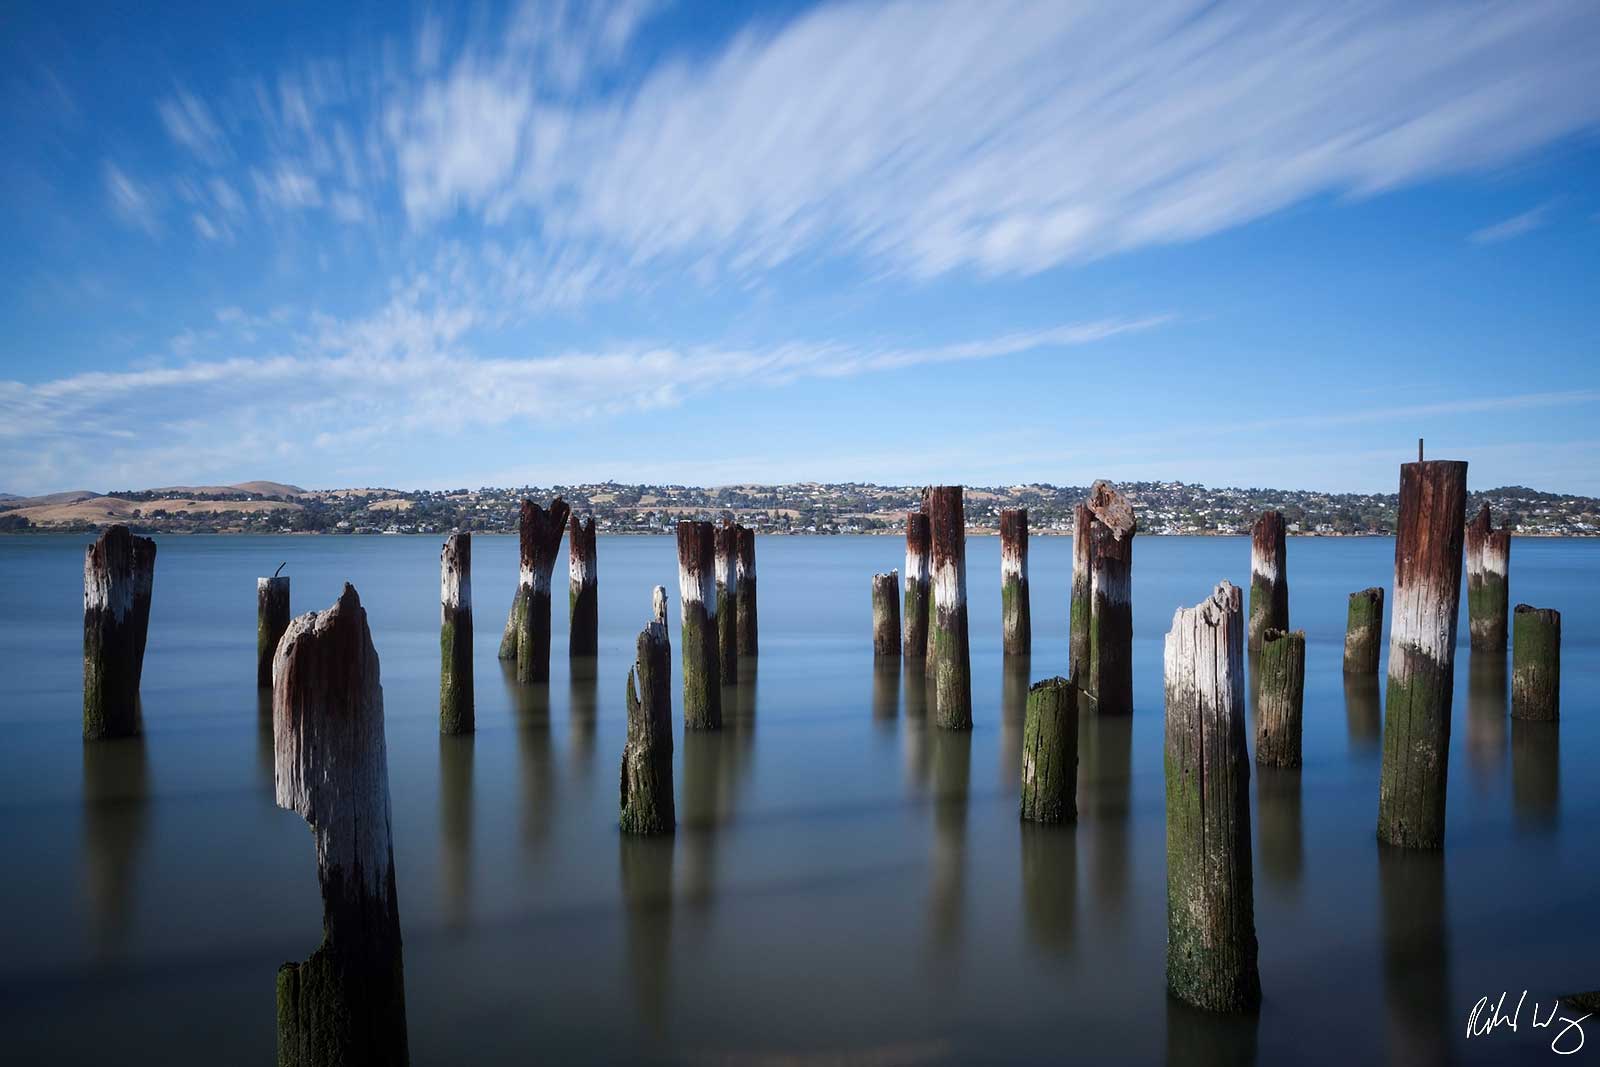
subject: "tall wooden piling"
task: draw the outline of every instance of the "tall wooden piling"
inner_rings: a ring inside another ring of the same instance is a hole
[[[1383,587],[1371,587],[1349,595],[1343,662],[1344,673],[1351,675],[1377,674],[1379,670],[1385,593]]]
[[[306,962],[284,964],[277,973],[278,1064],[294,1067],[324,1067],[337,1064],[405,1064],[408,1060],[402,950],[392,844],[380,666],[363,609],[355,589],[347,583],[334,607],[295,618],[279,644],[274,661],[273,718],[276,804],[304,816],[313,831],[324,912],[322,944]]]
[[[720,661],[716,594],[714,577],[715,535],[711,523],[685,520],[678,523],[676,529],[681,609],[680,635],[684,693],[684,717],[686,729],[722,729]]]
[[[151,603],[156,546],[152,539],[132,535],[125,525],[108,526],[86,550],[84,573],[83,703],[83,735],[86,740],[134,735],[140,732],[139,694]]]
[[[290,578],[276,573],[270,577],[257,577],[258,609],[257,657],[258,663],[257,681],[258,689],[270,689],[272,684],[272,665],[277,643],[290,622]]]
[[[1090,602],[1087,684],[1099,714],[1127,714],[1133,711],[1131,583],[1132,541],[1137,529],[1132,504],[1104,480],[1095,482],[1086,506],[1091,515],[1089,544]]]
[[[1224,581],[1195,608],[1179,609],[1165,643],[1165,746],[1168,915],[1167,982],[1170,993],[1202,1009],[1223,1012],[1255,1011],[1261,1000],[1254,921],[1248,759],[1245,741],[1244,611],[1239,589]]]
[[[738,529],[731,521],[725,520],[714,527],[714,563],[719,675],[725,684],[736,684],[738,677],[737,618],[737,597],[738,583],[736,563],[738,551]]]
[[[930,524],[933,619],[929,640],[935,683],[935,724],[948,729],[969,730],[972,726],[970,664],[966,595],[964,507],[961,486],[937,486],[928,490]]]
[[[1020,816],[1023,820],[1046,823],[1071,822],[1077,819],[1076,798],[1078,750],[1078,703],[1075,683],[1067,678],[1055,677],[1031,685],[1027,693],[1021,768],[1021,793]]]
[[[871,592],[873,642],[875,659],[898,659],[901,655],[901,642],[899,608],[899,576],[897,571],[873,574]]]
[[[1031,651],[1031,619],[1028,577],[1028,510],[1022,509],[1003,509],[1000,516],[1002,619],[1003,653],[1008,656],[1029,655]]]
[[[569,569],[569,657],[591,657],[598,655],[598,600],[596,527],[592,513],[580,519],[576,514],[570,516],[568,523]]]
[[[906,520],[906,548],[904,590],[904,657],[920,661],[928,655],[928,644],[930,591],[930,537],[929,516],[923,512],[908,512]]]
[[[1086,686],[1089,675],[1090,619],[1092,614],[1091,571],[1090,563],[1093,516],[1084,502],[1074,506],[1073,517],[1072,567],[1069,613],[1069,675]]]
[[[1262,513],[1253,524],[1251,536],[1251,576],[1248,637],[1250,651],[1262,648],[1263,634],[1270,629],[1286,631],[1289,625],[1289,599],[1286,569],[1286,524],[1281,512],[1269,510]]]
[[[1493,530],[1489,503],[1483,503],[1476,517],[1466,526],[1465,543],[1470,644],[1471,650],[1504,654],[1507,640],[1508,590],[1510,531],[1506,529]]]
[[[737,554],[735,564],[737,630],[737,653],[741,656],[757,657],[759,644],[755,554],[755,530],[737,525]]]
[[[1259,681],[1256,709],[1256,762],[1264,766],[1295,768],[1302,765],[1303,698],[1305,665],[1305,636],[1303,631],[1288,632],[1269,628],[1262,636],[1262,645],[1256,665]]]
[[[637,638],[636,661],[628,676],[626,695],[627,737],[621,764],[620,826],[623,832],[637,834],[671,833],[675,827],[675,807],[673,787],[673,747],[669,640],[665,617],[665,590],[658,586],[658,611]]]
[[[452,532],[445,542],[441,554],[441,627],[440,730],[442,734],[467,734],[475,731],[475,714],[471,580],[471,533]]]
[[[557,496],[546,509],[527,499],[522,500],[519,519],[520,567],[518,594],[512,607],[518,682],[548,682],[551,627],[551,580],[561,540],[571,510],[563,499]]]
[[[1514,612],[1512,695],[1512,718],[1553,721],[1559,719],[1561,616],[1555,609],[1540,609],[1519,603]]]
[[[1453,674],[1463,550],[1467,463],[1435,460],[1404,464],[1401,469],[1400,502],[1396,538],[1396,567],[1380,785],[1378,836],[1385,843],[1412,848],[1440,848],[1444,838]]]

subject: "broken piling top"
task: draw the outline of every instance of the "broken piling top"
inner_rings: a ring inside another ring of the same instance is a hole
[[[652,614],[653,620],[660,623],[665,627],[667,620],[668,603],[666,590],[664,586],[658,585],[652,591]]]
[[[591,588],[597,583],[597,559],[595,521],[592,514],[587,514],[580,518],[577,514],[571,513],[568,520],[569,566],[569,580],[573,588]]]
[[[546,595],[550,594],[550,583],[559,547],[570,513],[570,507],[561,497],[556,496],[547,510],[529,499],[523,499],[520,506],[519,525],[520,560],[520,585]]]
[[[1244,644],[1242,591],[1225,579],[1216,586],[1212,594],[1193,607],[1177,609],[1164,645],[1164,668],[1169,694],[1175,683],[1183,690],[1192,691],[1208,721],[1226,725],[1236,710],[1242,731],[1244,708]]]
[[[135,735],[140,730],[138,701],[152,593],[156,547],[153,540],[132,535],[125,525],[115,524],[106,528],[86,550],[84,570],[83,735],[85,739]]]
[[[670,650],[665,620],[652,618],[638,636],[636,661],[628,676],[626,693],[627,735],[621,765],[620,826],[624,833],[649,834],[671,832],[675,826],[672,761],[673,743],[671,713]]]
[[[272,682],[272,665],[277,643],[291,619],[290,596],[290,577],[276,575],[269,577],[257,577],[258,610],[257,683],[259,689],[270,689]]]
[[[1136,517],[1131,503],[1106,480],[1097,480],[1092,486],[1086,505],[1093,518],[1108,529],[1113,539],[1120,541],[1137,533]]]
[[[447,536],[441,550],[441,608],[448,612],[465,610],[471,612],[471,532],[456,531]],[[443,621],[448,621],[447,616],[442,616]]]

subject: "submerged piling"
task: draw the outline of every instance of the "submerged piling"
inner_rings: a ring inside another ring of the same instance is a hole
[[[517,681],[524,683],[548,681],[551,631],[551,580],[561,540],[570,512],[569,506],[558,496],[552,500],[548,510],[527,499],[522,500],[519,523],[520,551],[519,595],[513,604],[516,638]]]
[[[1027,693],[1022,756],[1020,817],[1024,820],[1045,823],[1070,822],[1077,819],[1076,798],[1078,750],[1078,703],[1075,683],[1067,678],[1055,677],[1031,685]]]
[[[1476,517],[1466,526],[1465,541],[1470,646],[1472,650],[1505,654],[1507,637],[1508,589],[1510,531],[1506,529],[1492,530],[1490,505],[1483,503]]]
[[[1396,543],[1396,573],[1384,725],[1378,827],[1379,839],[1389,844],[1415,848],[1441,848],[1444,840],[1452,688],[1463,549],[1467,462],[1436,460],[1402,464]]]
[[[673,747],[670,669],[670,646],[665,617],[665,590],[657,586],[654,617],[644,628],[637,639],[636,661],[629,674],[626,689],[627,737],[621,764],[620,825],[623,832],[635,834],[671,833],[675,827],[675,808],[673,786]]]
[[[1349,595],[1343,663],[1344,673],[1354,675],[1377,674],[1379,669],[1385,593],[1383,587],[1371,587]]]
[[[1519,603],[1514,612],[1512,695],[1512,717],[1517,719],[1553,721],[1559,719],[1561,616],[1555,609],[1540,609]]]
[[[686,729],[721,729],[722,723],[719,640],[714,572],[714,531],[710,522],[679,521],[676,528],[681,608],[681,628],[680,635],[684,693],[684,720]]]
[[[132,535],[125,525],[108,526],[86,550],[84,573],[83,701],[83,737],[87,740],[135,735],[140,732],[139,694],[151,603],[156,546],[152,539]]]
[[[575,514],[570,516],[568,523],[569,567],[569,657],[591,657],[598,655],[598,603],[596,525],[592,514],[580,518]]]
[[[1090,620],[1092,614],[1091,565],[1092,514],[1085,503],[1081,502],[1074,506],[1073,517],[1072,567],[1069,615],[1069,675],[1086,686],[1089,675]]]
[[[925,497],[929,503],[933,618],[929,639],[931,664],[935,680],[935,724],[948,729],[969,730],[972,726],[970,662],[965,572],[965,529],[962,486],[933,486]]]
[[[873,575],[871,592],[874,654],[876,659],[898,659],[901,655],[899,605],[899,576],[897,571]]]
[[[324,913],[322,944],[307,961],[282,965],[277,974],[278,1063],[292,1067],[408,1062],[402,949],[390,824],[390,808],[379,661],[358,595],[348,583],[334,607],[294,619],[279,645],[274,660],[273,718],[276,804],[303,816],[312,827]]]
[[[1091,612],[1088,651],[1088,686],[1099,714],[1127,714],[1133,711],[1131,584],[1132,540],[1138,529],[1131,503],[1104,480],[1095,482],[1087,506],[1091,516],[1089,546]]]
[[[737,525],[737,555],[735,563],[737,634],[737,653],[741,656],[758,656],[758,617],[755,556],[755,530]]]
[[[1286,572],[1286,524],[1281,511],[1267,510],[1256,519],[1251,532],[1251,578],[1248,633],[1249,649],[1254,652],[1262,647],[1263,635],[1269,629],[1287,631],[1289,624],[1289,599]]]
[[[737,617],[737,597],[738,583],[736,567],[738,548],[738,530],[732,522],[725,520],[714,528],[714,565],[719,675],[725,684],[735,684],[738,678]]]
[[[1259,683],[1256,707],[1256,762],[1264,766],[1294,768],[1302,765],[1303,698],[1305,663],[1305,636],[1303,631],[1288,632],[1270,628],[1262,636],[1262,644],[1257,663]]]
[[[1254,920],[1248,758],[1244,737],[1245,645],[1242,598],[1237,587],[1222,581],[1210,597],[1193,608],[1178,610],[1164,646],[1168,913],[1167,982],[1170,993],[1199,1008],[1222,1012],[1255,1011],[1261,999]]]
[[[441,631],[440,730],[442,734],[472,733],[475,729],[475,710],[473,664],[473,634],[471,592],[471,533],[458,531],[450,534],[444,544],[441,555]]]
[[[1031,620],[1028,578],[1028,510],[1022,509],[1002,509],[1000,519],[1002,620],[1003,653],[1008,656],[1029,655],[1031,651]]]
[[[290,622],[290,578],[276,573],[270,577],[257,577],[258,610],[257,658],[258,662],[257,689],[270,689],[272,684],[272,665],[277,644]]]
[[[928,653],[930,587],[930,537],[929,516],[924,512],[908,512],[906,522],[906,549],[904,591],[904,657],[921,661]]]

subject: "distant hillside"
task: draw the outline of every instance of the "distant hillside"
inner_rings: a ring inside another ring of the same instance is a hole
[[[26,506],[7,510],[6,515],[20,517],[37,526],[101,525],[145,519],[157,522],[170,518],[220,515],[231,512],[247,515],[278,511],[299,511],[301,504],[280,501],[244,500],[197,500],[179,496],[133,501],[113,496],[97,496],[68,502],[36,504],[28,501]]]
[[[305,490],[295,486],[268,481],[251,481],[232,485],[192,486],[173,486],[153,488],[142,492],[167,496],[210,496],[225,497],[242,493],[264,496],[297,496],[305,494]]]
[[[76,490],[59,492],[32,497],[22,497],[5,495],[6,508],[15,508],[67,504],[95,498],[102,495],[88,490]]]

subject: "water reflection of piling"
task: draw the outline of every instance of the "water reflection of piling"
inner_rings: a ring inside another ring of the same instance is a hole
[[[1079,833],[1087,833],[1095,913],[1117,922],[1124,916],[1127,894],[1129,856],[1128,829],[1130,808],[1132,719],[1125,716],[1101,716],[1087,709],[1080,709],[1079,734],[1080,771],[1078,785]]]
[[[1475,778],[1482,783],[1490,783],[1503,773],[1507,747],[1507,670],[1504,656],[1477,655],[1470,658],[1466,742],[1468,761]]]
[[[891,723],[898,715],[900,677],[902,668],[899,659],[892,659],[887,661],[875,660],[872,675],[872,712],[874,720],[880,723]]]
[[[1302,784],[1300,769],[1257,765],[1256,773],[1258,829],[1262,873],[1269,884],[1298,889],[1303,875]]]
[[[91,912],[91,928],[97,952],[103,956],[115,952],[125,942],[136,902],[135,875],[147,833],[149,801],[147,757],[141,735],[83,745],[84,849],[83,866],[87,901]]]
[[[922,664],[913,660],[904,662],[903,679],[905,694],[905,727],[902,733],[906,782],[917,792],[926,787],[929,775],[929,752],[928,748],[929,720],[929,691],[931,687]]]
[[[258,767],[261,777],[261,787],[269,796],[274,790],[274,762],[275,758],[273,732],[272,709],[272,694],[270,688],[257,692],[257,753]]]
[[[1200,1010],[1170,995],[1165,998],[1167,1067],[1249,1067],[1258,1061],[1258,1034],[1260,1018],[1258,1013],[1222,1014]]]
[[[1449,1037],[1459,1022],[1459,1008],[1450,995],[1448,928],[1443,851],[1436,850],[1412,850],[1380,844],[1378,858],[1389,1062],[1412,1065],[1441,1064],[1449,1061]]]
[[[548,684],[519,684],[515,662],[502,661],[501,667],[514,719],[522,779],[522,798],[520,806],[521,832],[525,846],[541,845],[549,836],[554,819],[554,806],[558,792],[554,785]]]
[[[739,741],[734,732],[723,730],[710,731],[686,729],[682,735],[683,782],[681,795],[679,833],[682,839],[686,866],[685,897],[690,904],[700,908],[708,907],[715,895],[717,838],[733,815],[733,781]]]
[[[932,872],[930,926],[934,945],[953,953],[960,946],[964,907],[966,826],[970,786],[971,736],[970,731],[937,729],[929,731],[935,827]]]
[[[597,727],[598,683],[596,658],[592,656],[574,656],[570,661],[569,696],[570,745],[573,763],[586,778],[593,768]]]
[[[1354,752],[1377,753],[1381,741],[1381,712],[1379,676],[1375,674],[1345,674],[1343,682],[1349,744]]]
[[[1000,751],[1000,781],[1002,789],[1008,790],[1017,786],[1020,774],[1022,741],[1030,682],[1031,656],[1025,654],[1004,657],[1002,668]]]
[[[1070,955],[1075,939],[1077,882],[1076,833],[1071,825],[1049,825],[1021,822],[1020,831],[1023,907],[1027,936],[1032,944],[1051,954]]]
[[[1558,722],[1516,719],[1511,722],[1511,767],[1513,807],[1519,821],[1536,826],[1553,829],[1560,819],[1560,735]]]
[[[625,916],[629,967],[638,1016],[645,1022],[653,1038],[664,1035],[669,1014],[667,1008],[670,989],[670,950],[671,942],[673,837],[669,836],[640,836],[624,834],[619,835],[619,869]]]
[[[447,924],[456,929],[465,928],[469,917],[473,813],[474,734],[441,735],[439,754],[440,782],[440,866],[443,904]]]

